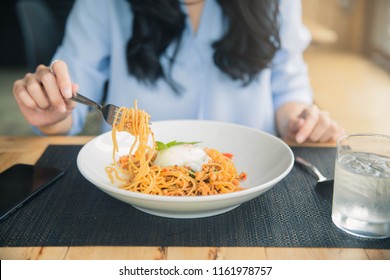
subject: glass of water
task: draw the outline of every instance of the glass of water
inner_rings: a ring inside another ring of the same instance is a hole
[[[341,229],[351,234],[362,237],[369,238],[385,238],[390,237],[390,136],[374,134],[355,134],[343,136],[337,141],[337,154],[336,158],[332,214],[332,219],[335,225]]]

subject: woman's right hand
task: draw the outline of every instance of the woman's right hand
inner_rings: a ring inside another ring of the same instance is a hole
[[[43,65],[38,66],[35,73],[27,73],[24,78],[14,82],[13,93],[20,109],[23,115],[30,124],[39,128],[43,133],[50,134],[64,134],[70,129],[72,122],[71,113],[75,106],[75,102],[71,101],[72,93],[78,90],[77,84],[72,84],[70,78],[66,63],[63,61],[59,60],[52,64],[52,69]]]

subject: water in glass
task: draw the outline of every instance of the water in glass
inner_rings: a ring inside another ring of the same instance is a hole
[[[390,237],[390,158],[369,153],[353,152],[344,154],[336,161],[335,170],[335,182],[333,198],[332,219],[336,226],[354,235],[371,238],[383,238]]]

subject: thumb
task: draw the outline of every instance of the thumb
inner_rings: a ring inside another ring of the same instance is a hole
[[[69,98],[65,100],[66,104],[67,110],[70,111],[74,109],[76,105],[76,103]],[[79,85],[77,84],[72,84],[71,86],[72,92],[72,96],[73,94],[73,93],[77,92],[79,88]]]
[[[77,92],[79,88],[79,85],[77,84],[72,84],[72,93]]]

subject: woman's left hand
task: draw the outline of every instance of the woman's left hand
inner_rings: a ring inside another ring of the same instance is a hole
[[[309,142],[334,142],[341,136],[345,134],[345,130],[340,127],[336,121],[331,118],[329,113],[325,111],[320,110],[316,105],[311,105],[305,108],[301,112],[297,117],[289,119],[285,132],[283,136],[288,140],[293,140],[298,143]]]

